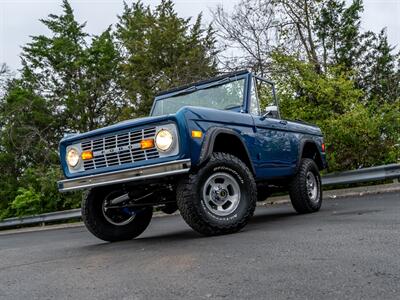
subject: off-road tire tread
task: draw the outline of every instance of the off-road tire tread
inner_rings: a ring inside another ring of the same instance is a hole
[[[92,208],[89,206],[93,205],[94,198],[98,194],[104,194],[95,189],[93,189],[84,193],[83,194],[81,206],[82,218],[85,225],[88,230],[95,236],[105,241],[113,242],[126,240],[130,240],[138,236],[145,231],[151,221],[153,212],[151,207],[145,210],[143,214],[137,217],[130,223],[126,225],[118,227],[111,224],[107,224],[106,226],[97,220],[95,219],[100,216],[96,216],[91,213]],[[114,230],[110,230],[110,228],[114,228]]]
[[[291,182],[289,186],[289,194],[293,208],[300,214],[310,213],[315,212],[319,210],[322,204],[313,207],[309,202],[308,198],[306,185],[305,180],[308,171],[312,170],[320,184],[322,179],[320,177],[318,168],[315,162],[312,159],[304,158],[300,161],[300,166],[298,172]],[[322,190],[320,185],[320,198],[322,203]]]
[[[241,168],[250,184],[250,202],[244,215],[238,222],[224,226],[221,225],[217,226],[210,224],[206,219],[202,218],[200,214],[196,213],[197,207],[194,205],[200,205],[200,203],[195,203],[191,200],[198,197],[195,194],[197,183],[199,179],[198,173],[191,173],[183,179],[178,186],[177,191],[177,202],[180,213],[188,225],[196,231],[204,235],[208,236],[234,233],[245,227],[251,217],[253,216],[256,205],[257,195],[257,190],[253,175],[247,166],[238,158],[228,153],[216,152],[211,155],[209,163],[213,163],[217,161],[222,164],[228,165],[233,169]]]

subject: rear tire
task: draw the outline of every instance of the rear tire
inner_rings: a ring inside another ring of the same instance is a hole
[[[233,233],[238,231],[244,227],[253,214],[255,209],[257,197],[257,191],[255,182],[252,174],[246,165],[239,159],[231,154],[223,153],[213,153],[209,161],[199,170],[182,179],[177,188],[177,202],[181,215],[188,225],[196,231],[204,235],[216,235]]]
[[[127,213],[131,213],[131,216],[127,215],[125,220],[112,219],[112,215],[107,215],[104,211],[104,202],[110,194],[119,192],[101,188],[90,190],[84,197],[82,201],[82,218],[88,230],[94,235],[100,239],[111,242],[133,239],[141,234],[148,226],[152,218],[152,207],[137,207],[128,210]],[[119,212],[122,215],[125,211],[123,210]]]
[[[300,166],[298,172],[290,184],[289,189],[289,193],[292,204],[294,208],[297,212],[302,214],[315,212],[319,210],[321,206],[322,202],[322,196],[321,179],[318,168],[316,164],[312,159],[305,158],[301,159]]]

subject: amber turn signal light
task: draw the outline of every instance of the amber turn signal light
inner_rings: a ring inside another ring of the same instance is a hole
[[[326,144],[322,143],[322,152],[325,152],[325,145]]]
[[[88,160],[93,159],[93,155],[92,151],[86,151],[82,152],[81,156],[82,160]]]
[[[192,138],[201,138],[202,136],[202,131],[194,130],[193,129],[191,136],[192,134]]]
[[[146,149],[153,148],[154,146],[154,140],[152,139],[145,139],[147,140],[142,140],[140,143],[141,149]]]

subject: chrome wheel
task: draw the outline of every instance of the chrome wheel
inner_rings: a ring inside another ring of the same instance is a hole
[[[230,214],[235,211],[239,204],[241,196],[240,187],[238,183],[235,178],[230,175],[226,173],[216,173],[210,176],[206,181],[203,187],[203,201],[208,210],[212,213],[218,216],[226,216]]]
[[[306,176],[306,180],[307,192],[309,198],[311,202],[316,203],[319,201],[318,196],[318,190],[319,188],[317,180],[315,176],[312,172],[308,172]]]
[[[117,207],[111,204],[111,201],[119,196],[120,196],[120,192],[112,192],[104,198],[102,205],[102,210],[104,218],[110,223],[117,226],[122,226],[127,224],[131,222],[136,216],[135,212],[133,208],[125,207]]]

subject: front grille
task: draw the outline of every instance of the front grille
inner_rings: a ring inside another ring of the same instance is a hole
[[[93,151],[93,159],[84,161],[84,171],[119,165],[127,164],[145,160],[159,158],[159,153],[156,148],[152,148],[145,150],[140,149],[140,140],[145,139],[154,138],[156,133],[156,128],[154,127],[132,131],[115,135],[107,136],[87,141],[81,143],[82,151]]]

